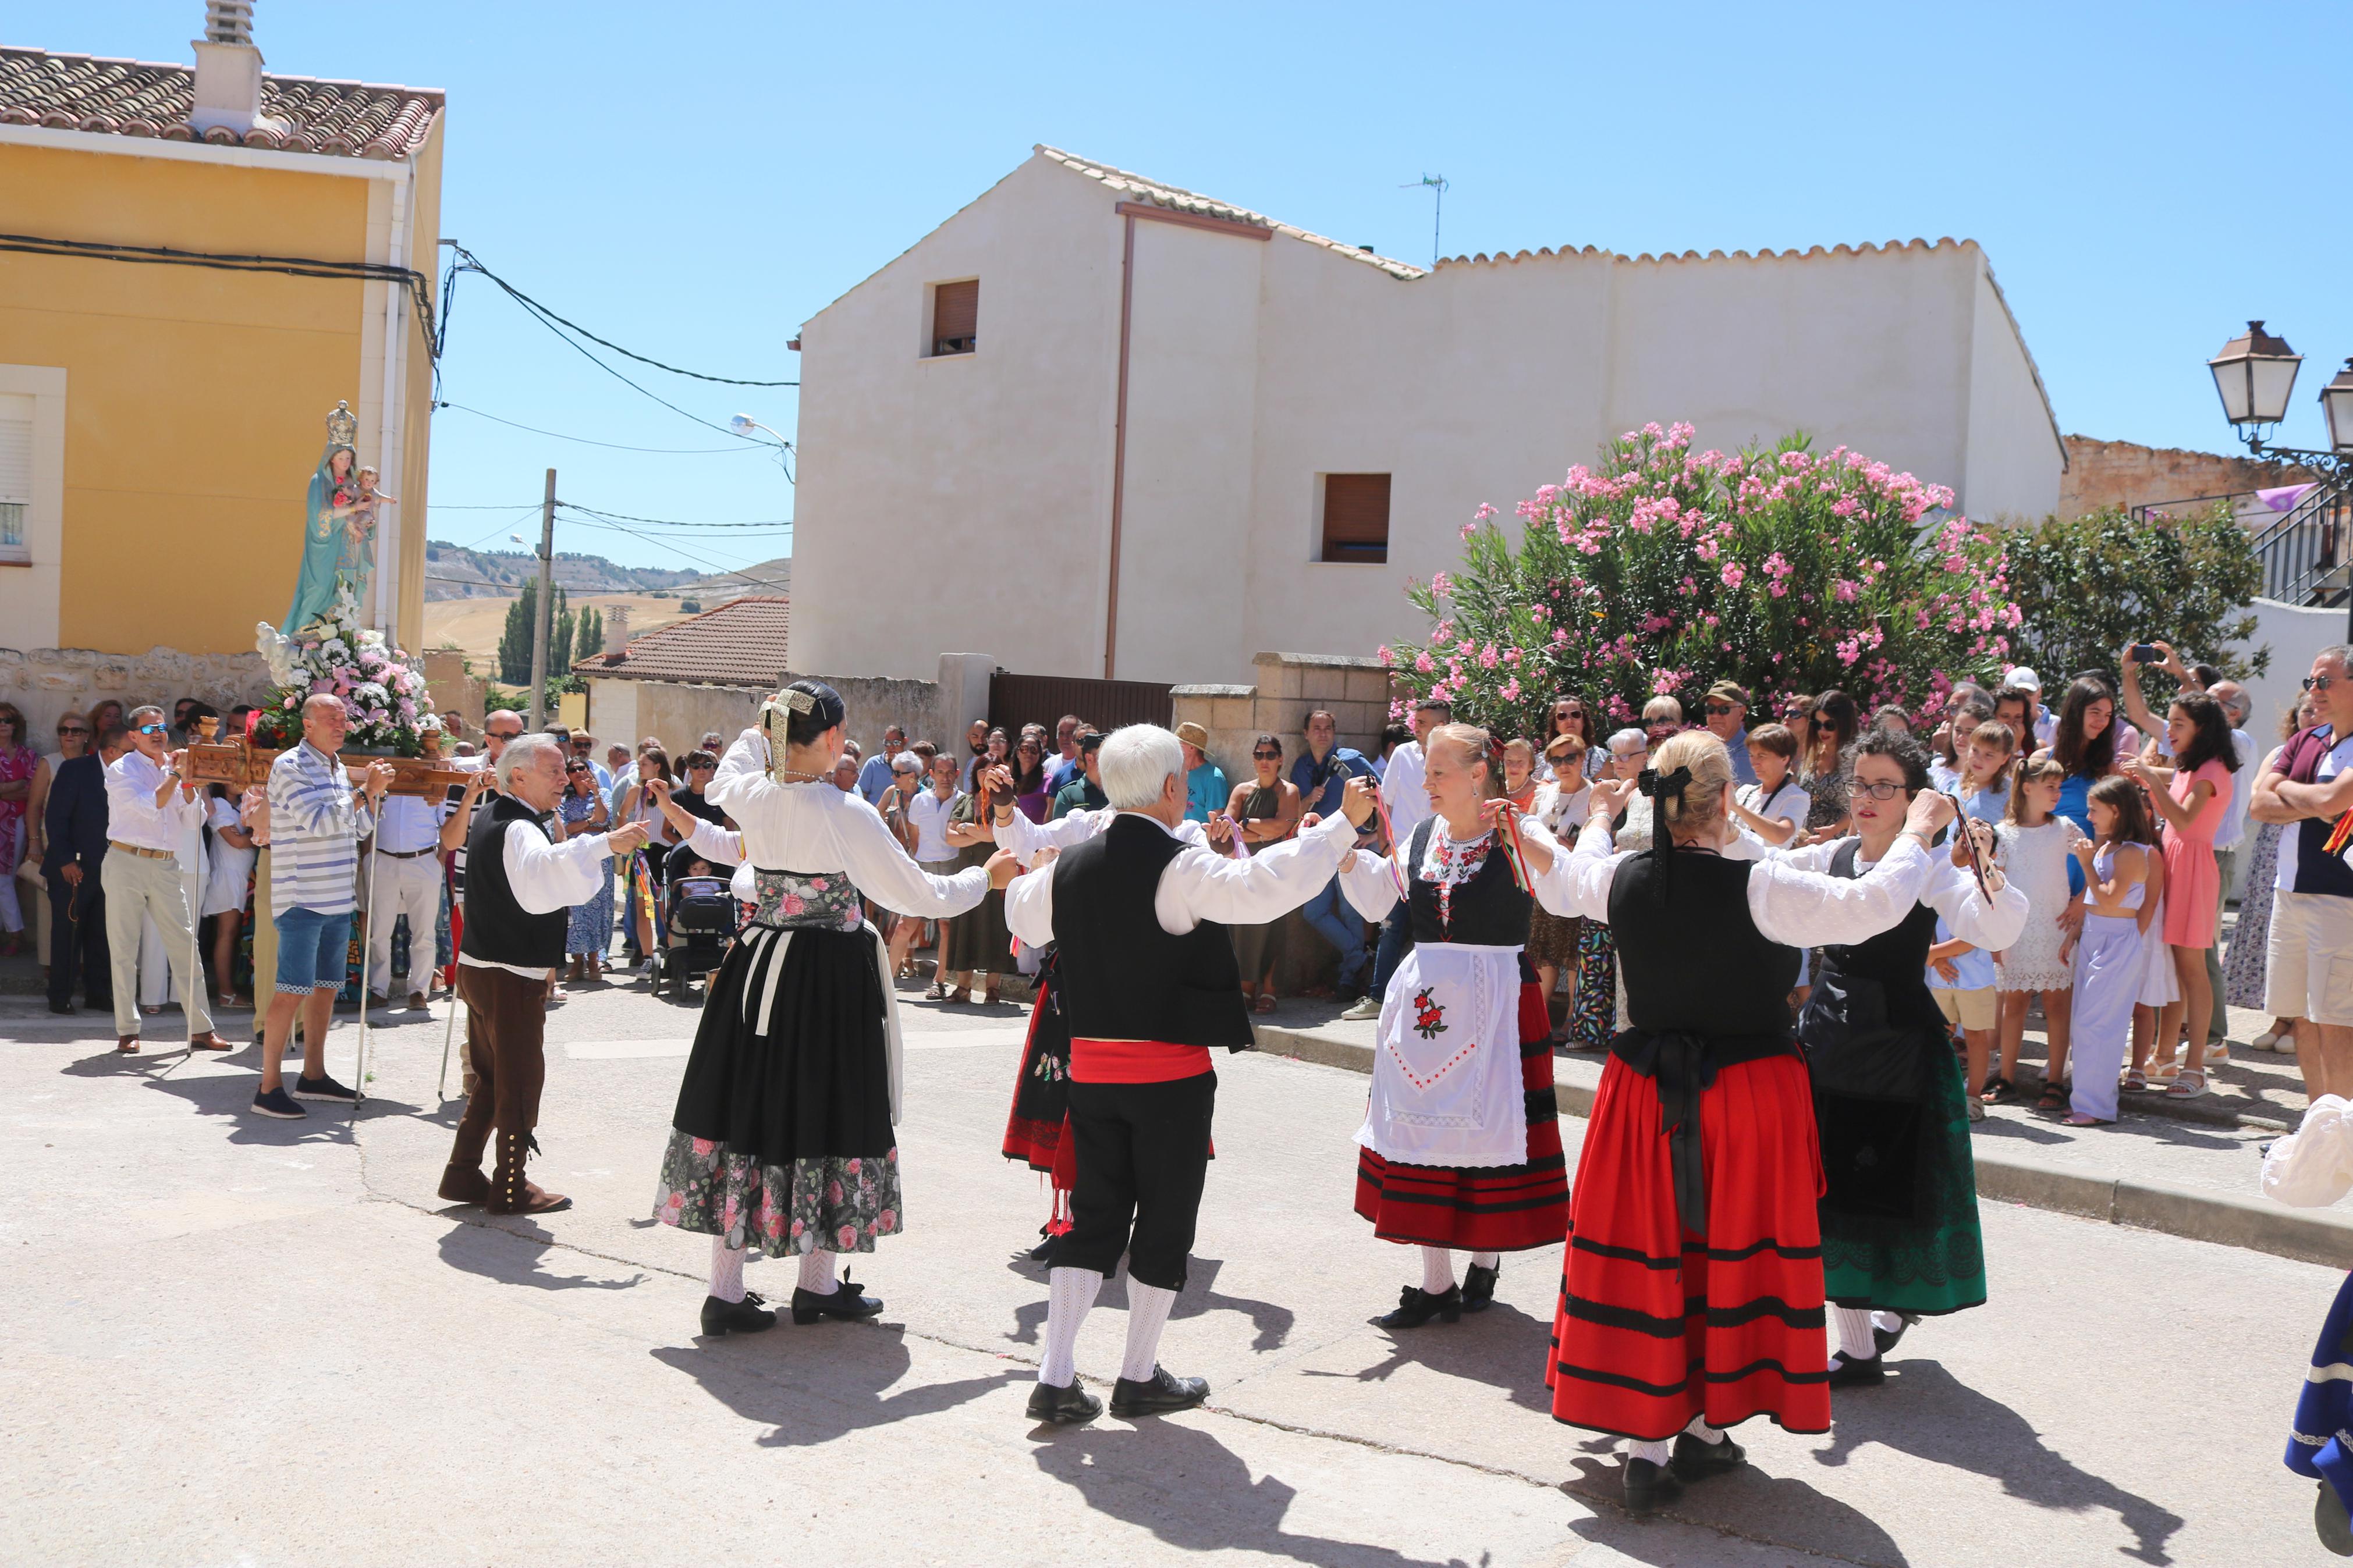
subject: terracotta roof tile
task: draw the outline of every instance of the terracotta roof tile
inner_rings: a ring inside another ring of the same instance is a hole
[[[750,596],[734,600],[630,640],[620,653],[600,653],[573,663],[575,673],[606,679],[631,679],[774,688],[786,672],[790,600],[776,596]]]
[[[0,124],[32,125],[99,133],[210,142],[327,155],[387,160],[409,157],[420,149],[446,102],[441,90],[264,74],[261,95],[262,121],[242,135],[219,126],[199,134],[190,123],[194,68],[0,47]]]

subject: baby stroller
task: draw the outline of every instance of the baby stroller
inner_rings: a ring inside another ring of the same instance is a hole
[[[714,867],[711,875],[689,875],[690,864],[700,858],[682,846],[672,851],[663,894],[656,907],[656,947],[650,973],[651,989],[657,996],[671,986],[682,994],[696,979],[705,981],[719,965],[739,929],[740,905],[729,887],[733,867]]]

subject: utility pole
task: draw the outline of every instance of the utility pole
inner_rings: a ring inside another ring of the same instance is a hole
[[[542,730],[547,721],[548,657],[553,601],[552,567],[553,521],[556,493],[556,469],[546,469],[535,611],[533,632],[532,691],[528,727],[533,732]]]

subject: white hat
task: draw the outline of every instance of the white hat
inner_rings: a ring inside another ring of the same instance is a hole
[[[2011,668],[2005,676],[2003,684],[2008,687],[2022,689],[2040,694],[2043,687],[2037,672],[2030,667],[2019,666]]]

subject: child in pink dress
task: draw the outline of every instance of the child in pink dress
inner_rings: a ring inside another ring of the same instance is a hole
[[[2158,1057],[2168,1056],[2176,1029],[2187,1028],[2186,1063],[2166,1092],[2173,1099],[2196,1098],[2208,1089],[2203,1068],[2212,997],[2204,957],[2217,937],[2221,885],[2213,841],[2235,787],[2239,763],[2227,717],[2218,701],[2204,692],[2184,692],[2168,709],[2167,732],[2176,766],[2172,771],[2138,759],[2126,763],[2125,769],[2145,786],[2162,820],[2166,886],[2162,937],[2171,954],[2180,995],[2162,1008],[2158,1025]]]

